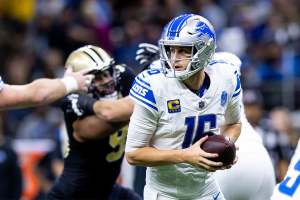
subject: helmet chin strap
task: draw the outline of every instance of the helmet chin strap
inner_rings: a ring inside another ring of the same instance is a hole
[[[93,98],[98,99],[96,100],[111,99],[118,99],[118,91],[116,90],[111,94],[106,95],[102,96],[100,94],[96,86],[88,86],[88,93],[93,94]]]
[[[118,93],[119,92],[115,91],[113,93],[108,95],[103,96],[99,96],[101,97],[97,100],[111,99],[116,99],[114,100],[118,99]]]

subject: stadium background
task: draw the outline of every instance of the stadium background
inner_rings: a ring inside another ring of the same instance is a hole
[[[200,14],[209,20],[214,27],[217,35],[217,52],[224,51],[234,53],[242,60],[241,77],[242,88],[248,92],[245,98],[245,103],[251,106],[256,105],[261,115],[257,127],[262,129],[261,135],[277,170],[277,181],[281,180],[293,150],[299,138],[300,123],[298,122],[300,117],[300,25],[300,0],[130,0],[124,1],[116,0],[0,0],[0,73],[5,83],[18,85],[28,83],[38,78],[61,78],[64,71],[64,63],[69,53],[77,48],[87,44],[97,45],[101,47],[114,57],[117,63],[125,63],[132,67],[137,74],[142,66],[134,59],[140,42],[156,44],[161,34],[163,27],[173,18],[181,14],[188,13]],[[58,101],[50,105],[37,108],[28,108],[1,112],[1,118],[0,135],[4,136],[1,141],[17,152],[22,173],[20,177],[14,177],[14,173],[10,175],[12,181],[17,181],[11,185],[17,185],[21,178],[22,199],[35,199],[49,188],[54,178],[59,172],[61,166],[57,157],[52,158],[48,153],[58,148],[63,152],[63,147],[61,140],[65,142],[63,120]],[[125,166],[123,170],[132,170],[123,179],[132,183],[134,170]],[[6,159],[0,149],[0,166]],[[4,176],[0,176],[0,187],[4,180]],[[40,161],[47,154],[50,158]],[[51,172],[52,164],[57,171]],[[7,171],[0,171],[0,174],[7,174]]]

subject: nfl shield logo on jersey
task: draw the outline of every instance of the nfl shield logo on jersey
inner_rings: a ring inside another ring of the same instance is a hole
[[[203,108],[205,105],[206,104],[202,101],[200,102],[199,103],[199,108]]]
[[[225,91],[223,91],[221,97],[221,105],[222,107],[226,104],[227,100],[227,92]]]

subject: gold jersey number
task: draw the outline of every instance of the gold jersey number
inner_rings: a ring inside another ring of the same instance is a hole
[[[121,129],[117,132],[115,133],[110,136],[109,143],[112,148],[115,148],[119,146],[119,150],[118,151],[114,151],[110,153],[106,156],[106,160],[109,162],[113,162],[119,160],[122,156],[125,149],[125,142],[127,134],[127,130],[128,126],[125,126],[125,127]]]
[[[114,151],[108,154],[107,153],[106,160],[109,162],[113,162],[119,160],[122,156],[125,149],[125,141],[126,139],[128,126],[125,126],[117,132],[111,135],[109,139],[109,143],[112,148],[115,148],[119,146],[119,150],[118,151]],[[65,158],[69,155],[70,150],[70,146],[69,142],[66,142],[66,147],[64,155],[64,159]]]

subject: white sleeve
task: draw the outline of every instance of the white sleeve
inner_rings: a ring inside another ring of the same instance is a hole
[[[125,152],[128,152],[136,150],[143,147],[146,147],[148,143],[156,129],[157,123],[157,113],[151,110],[146,108],[138,103],[134,102],[134,110],[132,116],[131,115],[128,131]]]
[[[234,98],[230,103],[227,108],[225,112],[225,122],[224,124],[228,125],[233,124],[239,121],[241,117],[240,104],[239,98]]]
[[[225,112],[225,123],[226,125],[233,124],[239,121],[241,117],[241,109],[240,105],[241,89],[240,81],[238,75],[235,75],[235,79],[234,77],[235,82],[234,86],[235,90],[232,97],[231,98],[228,106]]]

